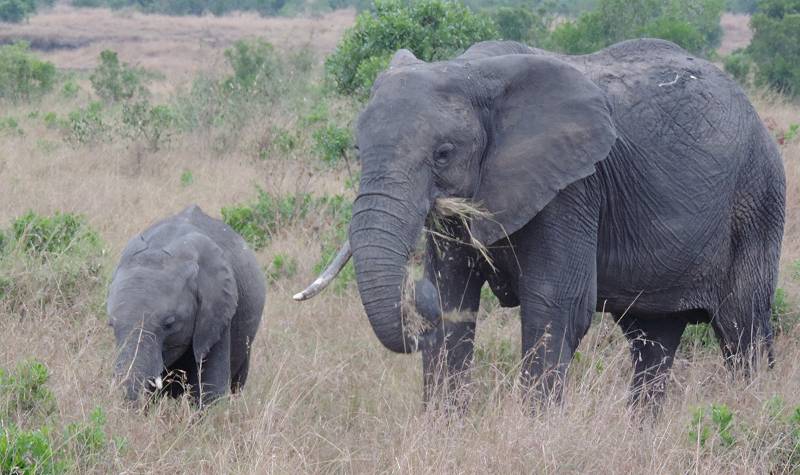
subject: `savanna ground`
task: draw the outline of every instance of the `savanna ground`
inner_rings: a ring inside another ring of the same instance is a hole
[[[257,187],[279,196],[341,194],[351,200],[355,163],[322,161],[312,133],[331,122],[348,127],[359,105],[320,88],[321,61],[353,18],[351,11],[310,19],[263,19],[248,15],[219,18],[176,18],[59,7],[20,26],[0,28],[0,38],[24,37],[34,42],[48,40],[54,48],[40,55],[73,73],[80,92],[72,98],[55,91],[37,103],[7,107],[0,115],[17,117],[18,126],[0,133],[0,228],[30,209],[45,215],[59,211],[83,214],[102,239],[103,251],[88,264],[58,258],[7,262],[17,293],[0,301],[0,367],[10,370],[34,357],[51,371],[46,387],[54,394],[55,405],[47,415],[18,411],[12,415],[21,426],[43,420],[58,432],[71,423],[87,421],[95,408],[101,407],[107,419],[103,429],[109,442],[85,455],[78,445],[71,470],[83,473],[301,473],[311,472],[410,473],[790,473],[800,469],[799,426],[791,414],[800,404],[800,328],[790,328],[777,337],[777,366],[746,381],[731,381],[716,348],[686,345],[681,349],[660,419],[642,422],[628,413],[626,401],[631,368],[625,339],[610,319],[597,317],[571,369],[563,406],[532,414],[520,401],[515,382],[519,348],[519,326],[516,311],[485,304],[480,312],[472,406],[467,417],[456,421],[421,408],[420,356],[393,355],[381,347],[369,327],[352,281],[301,305],[290,296],[309,282],[329,240],[330,218],[312,212],[275,230],[257,258],[271,277],[263,323],[253,347],[250,378],[244,391],[198,416],[187,400],[161,400],[145,412],[128,409],[110,379],[115,346],[105,318],[104,299],[109,276],[127,239],[155,221],[194,202],[216,217],[223,207],[255,200]],[[93,144],[68,144],[61,129],[41,119],[48,111],[62,117],[89,101],[88,73],[103,48],[115,49],[123,60],[157,72],[149,88],[162,100],[185,91],[196,74],[224,74],[223,50],[241,36],[265,37],[284,57],[311,58],[301,72],[285,77],[282,92],[242,127],[178,132],[157,151],[134,140],[112,139]],[[788,179],[787,216],[780,284],[785,291],[784,319],[797,315],[800,293],[800,140],[794,138],[781,145]],[[778,135],[800,120],[800,106],[755,92],[752,98],[763,119]],[[740,18],[726,17],[727,47],[747,33]],[[276,256],[292,265],[276,266]]]

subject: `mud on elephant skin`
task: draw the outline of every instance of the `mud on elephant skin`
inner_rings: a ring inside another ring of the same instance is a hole
[[[198,206],[191,206],[177,214],[158,222],[130,241],[123,252],[109,288],[107,309],[117,345],[115,376],[121,383],[127,400],[138,401],[143,394],[163,391],[177,398],[188,387],[197,403],[206,404],[227,393],[228,389],[234,392],[241,388],[247,379],[251,346],[260,323],[265,300],[265,280],[254,255],[241,237],[222,222],[207,216]]]
[[[448,375],[463,375],[471,364],[476,323],[474,318],[434,318],[437,328],[426,335],[411,335],[406,329],[401,302],[408,259],[440,199],[464,199],[485,211],[464,223],[450,222],[452,240],[428,239],[423,280],[431,282],[440,310],[426,314],[476,313],[482,285],[487,281],[504,306],[520,306],[522,330],[522,380],[540,395],[558,397],[569,362],[597,309],[613,314],[630,341],[634,365],[631,402],[659,399],[681,335],[688,323],[711,322],[728,366],[750,370],[764,352],[772,359],[771,303],[776,283],[785,212],[785,177],[778,149],[740,87],[711,63],[694,57],[670,42],[644,39],[624,42],[583,57],[560,55],[510,42],[480,42],[453,60],[426,64],[404,50],[396,54],[387,70],[378,77],[356,128],[363,173],[348,234],[362,303],[376,336],[390,350],[402,353],[423,349],[426,395]],[[474,239],[486,245],[492,265],[471,244]]]

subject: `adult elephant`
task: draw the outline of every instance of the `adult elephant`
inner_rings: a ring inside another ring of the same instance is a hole
[[[378,78],[356,128],[363,170],[349,233],[360,295],[374,332],[385,346],[396,353],[422,350],[427,395],[437,382],[437,355],[443,353],[448,373],[457,376],[470,365],[481,286],[487,281],[504,306],[521,306],[523,381],[539,381],[544,394],[559,394],[565,370],[595,311],[611,312],[630,340],[634,364],[632,402],[658,397],[686,324],[710,321],[729,364],[750,367],[765,349],[772,361],[771,301],[776,283],[785,209],[785,177],[778,149],[740,88],[714,66],[665,41],[645,39],[619,43],[592,55],[562,56],[511,42],[479,42],[455,60],[426,64],[404,49],[395,54],[389,69]],[[490,213],[476,216],[466,226],[448,222],[451,234],[488,244],[491,267],[467,240],[428,242],[423,280],[417,284],[417,307],[436,329],[415,336],[405,329],[401,300],[408,259],[438,198],[465,197]],[[350,253],[345,248],[332,269],[297,299],[319,291]]]

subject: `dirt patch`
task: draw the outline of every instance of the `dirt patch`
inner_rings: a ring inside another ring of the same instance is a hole
[[[750,42],[753,35],[749,25],[750,15],[741,14],[723,13],[721,20],[721,25],[723,29],[723,36],[720,48],[717,51],[722,55],[726,55],[737,49],[746,47]]]

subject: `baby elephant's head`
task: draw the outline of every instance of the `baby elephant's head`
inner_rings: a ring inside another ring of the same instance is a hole
[[[110,285],[107,305],[109,324],[113,329],[117,348],[115,377],[122,384],[126,399],[136,401],[144,391],[150,392],[161,388],[166,368],[182,358],[192,358],[199,363],[219,338],[234,314],[237,300],[236,286],[231,268],[227,263],[220,248],[206,236],[196,232],[178,236],[167,241],[156,236],[135,238],[126,248]]]

